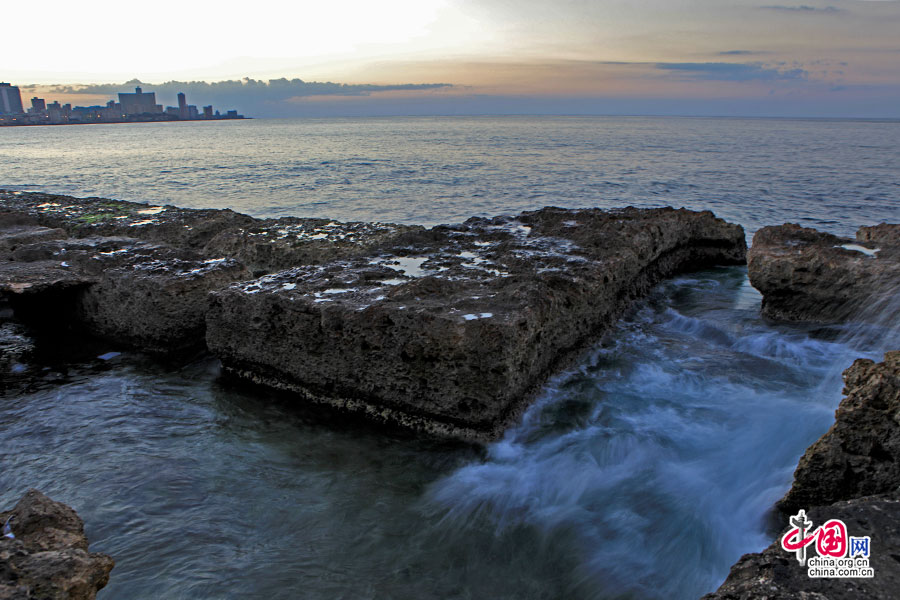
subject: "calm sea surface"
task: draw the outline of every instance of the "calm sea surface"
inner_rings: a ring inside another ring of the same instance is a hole
[[[847,233],[857,225],[897,217],[900,208],[900,122],[678,118],[486,117],[482,118],[396,118],[321,120],[277,120],[12,128],[0,129],[0,186],[196,207],[228,207],[260,217],[305,216],[431,224],[462,221],[473,215],[490,216],[553,205],[568,207],[669,206],[707,209],[754,232],[760,226],[790,221]]]
[[[111,553],[118,563],[100,599],[484,598],[511,599],[695,598],[719,585],[738,556],[767,546],[766,512],[790,485],[793,470],[804,449],[830,426],[841,391],[840,371],[861,355],[876,359],[884,348],[900,348],[897,328],[808,328],[767,323],[758,317],[760,296],[748,285],[744,268],[722,268],[682,276],[659,286],[573,368],[553,378],[519,425],[485,449],[401,437],[304,410],[285,397],[224,383],[212,358],[172,370],[128,351],[106,362],[96,357],[112,346],[65,361],[33,364],[46,382],[0,400],[0,506],[9,507],[32,485],[75,507],[85,520],[93,550]],[[112,125],[0,129],[0,188],[99,196],[191,207],[228,207],[257,216],[306,216],[432,224],[554,206],[680,206],[711,211],[748,229],[791,221],[847,235],[863,224],[900,220],[900,122],[642,118],[539,118],[409,118]]]

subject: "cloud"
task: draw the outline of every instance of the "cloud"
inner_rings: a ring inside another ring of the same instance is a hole
[[[809,72],[799,68],[781,70],[758,63],[739,63],[708,62],[704,63],[656,63],[656,69],[681,73],[690,78],[715,81],[789,81],[804,80],[808,78]]]
[[[757,52],[746,50],[731,50],[727,51],[723,51],[716,53],[721,56],[740,55],[747,55],[758,54]]]
[[[189,103],[200,105],[213,104],[218,109],[236,109],[252,114],[264,107],[270,109],[299,98],[325,96],[350,96],[363,97],[386,92],[420,92],[437,90],[453,87],[444,83],[379,85],[373,84],[344,84],[329,82],[310,82],[299,79],[274,79],[266,81],[246,78],[239,80],[230,80],[214,82],[198,81],[170,81],[159,84],[151,84],[135,79],[122,84],[50,85],[47,93],[107,96],[112,100],[119,92],[130,92],[134,86],[143,86],[145,92],[156,92],[159,104],[175,104],[176,94],[183,91],[186,95]]]
[[[802,13],[824,13],[833,14],[842,12],[846,12],[842,9],[833,6],[817,7],[806,5],[791,6],[781,5],[767,5],[759,7],[762,9],[787,12]]]

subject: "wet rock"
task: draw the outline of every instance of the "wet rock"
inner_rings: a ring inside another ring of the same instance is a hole
[[[750,283],[763,294],[762,313],[771,318],[795,321],[836,322],[885,318],[885,304],[896,314],[898,308],[896,299],[900,278],[900,247],[897,242],[900,235],[900,225],[885,224],[861,229],[855,241],[792,224],[787,224],[775,227],[765,227],[757,232],[748,255]]]
[[[787,526],[764,552],[744,555],[732,568],[728,577],[716,592],[703,596],[703,600],[855,600],[862,598],[877,600],[891,600],[896,598],[900,586],[900,493],[896,490],[886,494],[840,502],[828,506],[813,507],[806,512],[815,528],[830,519],[840,519],[845,523],[849,536],[869,536],[871,540],[871,553],[869,563],[875,574],[873,578],[809,578],[806,567],[801,567],[794,555],[780,548],[780,539],[789,530]],[[816,555],[814,550],[808,556]]]
[[[523,213],[516,218],[472,219],[463,224],[408,232],[370,257],[355,257],[291,269],[217,291],[207,321],[207,344],[231,373],[256,382],[293,391],[309,401],[327,403],[380,420],[437,434],[470,439],[487,439],[497,436],[546,377],[587,342],[598,338],[624,309],[662,278],[684,270],[744,262],[743,229],[715,218],[712,214],[669,209],[604,211],[549,209]]]
[[[107,584],[115,561],[108,555],[88,552],[88,540],[84,534],[83,523],[73,509],[32,489],[28,491],[12,510],[0,513],[0,524],[8,521],[14,539],[4,536],[0,538],[0,599],[17,598],[52,600],[89,600],[95,598],[97,592]]]
[[[878,363],[865,359],[860,359],[844,372],[845,396],[835,413],[835,422],[831,429],[809,448],[801,459],[795,472],[793,487],[777,505],[782,512],[792,514],[801,508],[887,492],[900,489],[900,351],[885,353],[884,362]]]

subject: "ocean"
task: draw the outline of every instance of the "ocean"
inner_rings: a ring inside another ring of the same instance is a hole
[[[765,548],[773,539],[769,509],[789,489],[798,457],[830,426],[841,395],[840,373],[857,357],[879,358],[882,350],[900,348],[897,328],[815,327],[767,322],[759,316],[760,296],[748,283],[745,267],[725,267],[687,274],[661,284],[571,368],[553,377],[519,424],[485,448],[403,436],[304,409],[285,396],[223,382],[216,360],[205,357],[175,369],[127,351],[108,361],[97,358],[111,346],[46,367],[44,384],[0,400],[0,506],[9,507],[31,486],[74,506],[85,520],[92,551],[108,552],[118,561],[100,600],[260,598],[527,599],[695,598],[718,587],[739,556]],[[554,205],[566,207],[671,206],[708,210],[753,232],[764,225],[793,222],[849,236],[861,225],[900,219],[900,122],[700,118],[469,117],[284,120],[0,128],[0,188],[105,197],[190,207],[227,207],[259,217],[306,216],[433,225]]]

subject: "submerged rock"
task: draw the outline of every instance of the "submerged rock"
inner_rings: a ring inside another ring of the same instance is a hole
[[[844,372],[845,396],[835,413],[835,422],[831,429],[809,448],[800,460],[794,476],[794,485],[778,505],[781,512],[793,514],[800,508],[900,490],[900,351],[886,353],[882,364],[861,358]]]
[[[547,208],[513,217],[473,218],[463,224],[409,232],[374,254],[288,270],[216,291],[207,322],[207,343],[229,372],[252,381],[296,392],[308,401],[328,403],[375,419],[437,434],[470,439],[489,439],[498,435],[548,375],[575,351],[604,332],[630,303],[666,275],[716,264],[743,263],[745,248],[742,229],[705,213],[669,209],[601,211]]]
[[[755,234],[748,256],[749,277],[752,285],[763,294],[762,311],[765,316],[776,319],[833,323],[852,319],[869,321],[891,317],[885,314],[886,308],[899,318],[897,296],[900,289],[900,225],[883,224],[859,229],[856,241],[792,224],[762,228]]]
[[[0,536],[0,599],[71,600],[91,600],[108,582],[110,573],[115,563],[107,554],[89,552],[82,521],[73,509],[62,503],[53,501],[38,491],[33,489],[28,491],[12,510],[0,513],[0,523],[9,523],[10,534]]]

